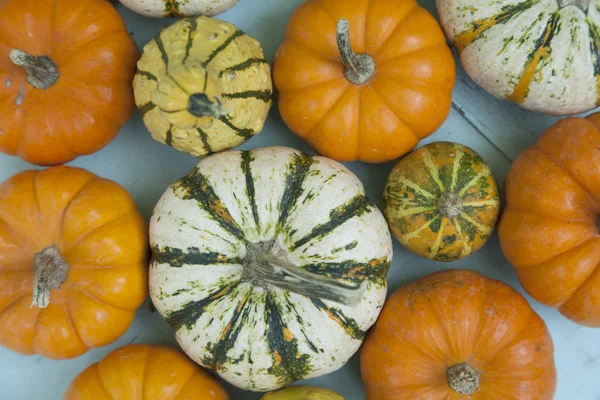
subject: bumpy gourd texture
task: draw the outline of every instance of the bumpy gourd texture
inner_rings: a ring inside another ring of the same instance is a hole
[[[227,22],[205,17],[182,20],[163,30],[144,48],[133,83],[136,103],[144,122],[156,140],[195,156],[205,155],[231,148],[243,143],[262,130],[271,105],[272,87],[269,65],[258,42]],[[218,115],[199,117],[189,112],[190,97],[195,94],[204,94],[214,106],[220,105]]]
[[[293,386],[295,387],[290,387],[266,394],[260,400],[344,400],[344,397],[328,389],[318,387],[306,386]]]
[[[560,115],[575,114],[592,109],[600,104],[600,0],[519,0],[515,1],[495,0],[436,0],[438,14],[447,35],[459,50],[462,63],[467,73],[482,87],[497,97],[513,101],[531,110]]]
[[[523,286],[536,300],[558,309],[566,317],[579,324],[600,328],[600,114],[593,114],[585,119],[571,118],[562,120],[543,134],[535,145],[524,151],[515,161],[505,179],[506,191],[506,206],[499,228],[500,243],[504,254],[515,268]]]
[[[391,239],[384,217],[368,199],[358,178],[340,164],[325,158],[308,156],[290,148],[270,147],[247,152],[231,151],[206,158],[186,177],[172,185],[157,204],[151,222],[150,234],[153,253],[150,274],[150,292],[155,306],[171,325],[182,348],[196,362],[219,373],[227,381],[246,390],[265,391],[288,385],[299,379],[316,377],[339,369],[358,349],[368,329],[376,320],[386,296],[386,276],[392,257]],[[357,306],[350,307],[250,282],[244,276],[243,261],[248,243],[268,242],[275,239],[289,261],[309,272],[352,284],[367,282],[367,289]]]
[[[237,4],[238,0],[118,0],[123,4],[134,12],[151,17],[173,17],[177,18],[195,16],[213,16],[223,12]]]
[[[427,399],[477,400],[552,400],[555,391],[556,371],[553,356],[553,344],[547,327],[522,296],[506,284],[466,270],[455,270],[436,273],[401,288],[388,299],[379,319],[366,340],[361,353],[361,369],[367,400],[404,400]],[[449,386],[447,368],[466,362],[480,374],[479,388],[471,395],[460,394]]]
[[[498,188],[491,170],[482,158],[470,148],[459,144],[447,142],[436,142],[420,148],[402,159],[391,172],[384,194],[384,212],[394,235],[406,248],[419,255],[438,261],[454,261],[468,256],[480,249],[487,241],[492,233],[498,219],[500,208],[500,201]],[[443,193],[455,193],[460,200],[462,210],[456,217],[450,218],[440,214],[438,202]]]
[[[62,400],[79,400],[152,399],[161,400],[165,399],[176,400],[230,400],[227,394],[214,377],[201,369],[181,353],[168,347],[148,345],[130,345],[118,349],[112,352],[101,361],[92,365],[79,374],[70,385]]]
[[[0,152],[18,156],[29,162],[40,165],[54,165],[66,163],[81,155],[94,153],[108,144],[135,112],[131,83],[139,53],[123,21],[110,2],[103,0],[5,0],[0,2],[0,98]],[[28,82],[25,70],[11,61],[9,55],[12,49],[24,51],[35,56],[49,56],[58,69],[59,79],[47,89],[37,89]]]
[[[42,171],[25,171],[0,184],[0,344],[22,354],[38,354],[55,359],[74,358],[93,348],[110,344],[126,331],[133,320],[137,309],[147,297],[147,224],[138,211],[130,194],[117,184],[77,168],[56,167]],[[54,244],[69,266],[67,278],[58,289],[52,289],[49,306],[43,309],[31,305],[34,285],[34,272],[33,261],[36,253]]]

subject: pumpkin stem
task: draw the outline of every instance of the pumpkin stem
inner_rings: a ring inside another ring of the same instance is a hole
[[[450,387],[458,393],[464,395],[472,395],[479,388],[480,380],[480,373],[468,364],[466,363],[462,363],[460,364],[455,364],[447,369],[447,378]]]
[[[375,72],[375,63],[372,57],[367,54],[358,54],[353,51],[350,41],[349,26],[348,22],[345,18],[341,18],[338,22],[337,27],[337,35],[336,33],[338,47],[340,52],[342,61],[345,66],[345,76],[352,84],[361,85],[370,80],[373,76]]]
[[[193,115],[197,117],[205,117],[209,116],[213,117],[218,118],[223,115],[222,113],[221,104],[217,97],[215,97],[215,102],[211,101],[206,94],[202,93],[196,93],[189,96],[188,107],[188,111]]]
[[[444,192],[438,200],[438,209],[441,215],[448,218],[454,218],[459,216],[462,211],[462,200],[457,194],[450,192]]]
[[[561,8],[573,5],[577,6],[585,12],[587,12],[589,7],[590,0],[558,0],[559,7]]]
[[[27,73],[27,81],[33,86],[38,89],[47,89],[56,83],[59,77],[59,73],[56,64],[47,56],[33,56],[21,50],[12,49],[9,55],[12,62],[16,65],[23,67]]]
[[[247,244],[247,255],[243,261],[244,269],[242,280],[249,281],[258,286],[274,286],[294,293],[312,298],[330,300],[344,305],[351,306],[358,304],[361,300],[366,289],[367,282],[365,281],[359,286],[350,285],[331,278],[309,272],[297,266],[286,260],[283,251],[277,246],[274,240],[270,242],[251,243]]]
[[[34,259],[34,269],[35,273],[34,284],[33,301],[31,307],[45,308],[50,304],[51,289],[59,289],[62,284],[66,279],[69,266],[61,256],[56,246],[50,246],[37,253]]]

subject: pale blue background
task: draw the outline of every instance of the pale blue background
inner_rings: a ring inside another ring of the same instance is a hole
[[[495,99],[478,88],[459,65],[452,112],[440,130],[424,142],[449,140],[465,144],[476,150],[488,161],[501,185],[512,160],[525,148],[533,143],[541,132],[559,119],[525,111],[515,105]],[[156,202],[169,184],[189,172],[199,160],[153,141],[137,114],[124,128],[116,140],[99,153],[73,161],[70,165],[81,167],[118,182],[131,191],[145,216],[149,216]],[[88,365],[99,360],[115,348],[130,343],[159,343],[177,346],[170,329],[157,313],[151,313],[146,303],[139,311],[135,321],[127,333],[113,345],[91,351],[75,360],[55,362],[35,356],[24,357],[0,348],[0,400],[38,399],[59,400],[73,378]],[[579,326],[562,317],[557,311],[540,305],[527,296],[531,304],[547,323],[555,343],[558,384],[556,400],[600,400],[600,331]],[[408,252],[395,242],[393,264],[388,277],[390,291],[427,274],[441,269],[468,268],[505,282],[523,292],[512,268],[504,258],[495,235],[480,252],[461,262],[446,264],[424,260]],[[289,16],[301,0],[240,0],[238,5],[221,16],[260,41],[268,59],[272,59],[282,38]],[[354,356],[341,371],[306,383],[329,387],[336,390],[350,400],[364,400],[358,356]],[[306,151],[310,150],[284,126],[276,108],[273,108],[263,132],[242,147],[247,149],[273,145],[287,145]],[[371,165],[351,162],[348,166],[360,177],[370,196],[379,206],[386,178],[394,163]],[[143,46],[155,35],[158,29],[171,24],[173,20],[154,20],[135,15],[119,5],[119,9],[139,46]],[[32,166],[16,158],[0,155],[0,181]],[[232,399],[259,399],[261,395],[249,393],[227,386]],[[434,12],[434,0],[419,0],[429,11]]]

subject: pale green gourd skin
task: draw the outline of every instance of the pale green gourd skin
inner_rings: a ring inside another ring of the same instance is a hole
[[[558,115],[577,114],[594,108],[600,104],[600,0],[435,0],[441,23],[448,37],[458,48],[463,66],[474,81],[496,97],[514,101],[531,110]]]
[[[173,327],[178,341],[186,353],[198,363],[215,371],[230,383],[247,390],[266,391],[289,385],[296,380],[318,376],[340,369],[356,351],[381,310],[386,296],[386,275],[392,259],[391,237],[382,213],[365,198],[362,183],[340,163],[321,157],[312,157],[285,147],[269,147],[248,152],[230,151],[205,158],[191,174],[172,185],[157,204],[151,221],[150,236],[153,253],[150,275],[150,293],[157,309]],[[288,261],[308,271],[354,285],[367,281],[366,290],[358,305],[352,307],[295,294],[276,287],[264,287],[244,280],[242,261],[246,256],[247,243],[269,242],[275,239]]]

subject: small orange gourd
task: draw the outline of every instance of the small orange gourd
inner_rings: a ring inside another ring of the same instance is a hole
[[[126,331],[134,318],[136,310],[147,297],[148,244],[146,223],[138,211],[131,196],[119,185],[80,169],[60,166],[41,171],[28,171],[17,174],[0,185],[0,344],[22,354],[38,354],[55,359],[71,358],[83,354],[90,348],[103,346],[114,341]]]
[[[115,350],[98,363],[91,365],[74,379],[62,400],[130,400],[134,399],[179,400],[229,400],[228,395],[215,378],[200,368],[183,354],[178,351],[164,346],[148,345],[130,345]]]
[[[566,317],[579,324],[600,328],[600,112],[584,118],[568,118],[562,120],[542,134],[537,143],[520,154],[513,164],[505,179],[506,206],[499,226],[500,243],[504,254],[514,267],[523,286],[530,295],[542,303],[556,308]]]
[[[396,159],[413,149],[419,141],[436,131],[446,118],[451,108],[451,94],[455,79],[455,62],[442,30],[436,20],[414,0],[308,0],[295,11],[288,25],[284,40],[275,57],[273,73],[275,85],[279,92],[279,109],[287,126],[320,154],[339,161],[359,160],[374,163]]]
[[[405,286],[394,293],[387,301],[378,321],[366,340],[361,353],[361,367],[367,400],[414,400],[418,399],[487,400],[511,399],[516,400],[552,400],[556,384],[556,372],[553,357],[553,345],[547,327],[522,296],[508,285],[467,270],[455,270],[435,273]]]
[[[0,4],[0,152],[18,156],[31,163],[42,165],[53,165],[65,163],[79,156],[94,153],[109,143],[129,119],[135,110],[131,85],[139,52],[120,16],[107,0],[2,0]]]

